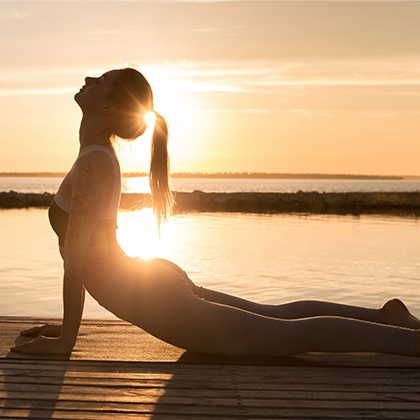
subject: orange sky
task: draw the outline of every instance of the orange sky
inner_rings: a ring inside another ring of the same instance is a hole
[[[390,1],[270,1],[152,1],[0,1],[1,54],[0,77],[0,171],[67,171],[77,153],[80,112],[72,97],[83,84],[85,75],[95,76],[126,63],[136,63],[154,87],[156,110],[167,118],[171,132],[170,144],[173,171],[212,172],[262,171],[267,172],[419,175],[420,135],[419,121],[420,113],[420,2]],[[149,141],[147,137],[129,145],[122,145],[123,169],[147,171],[149,159]]]

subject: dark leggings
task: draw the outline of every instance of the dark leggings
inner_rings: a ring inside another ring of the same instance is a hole
[[[174,263],[161,259],[131,263],[127,271],[121,270],[104,291],[102,304],[118,316],[144,329],[162,340],[191,351],[211,354],[285,356],[307,352],[377,352],[414,356],[417,331],[381,324],[381,310],[317,301],[301,301],[277,305],[264,305],[219,292],[196,286],[184,271]],[[127,280],[120,284],[121,275]]]

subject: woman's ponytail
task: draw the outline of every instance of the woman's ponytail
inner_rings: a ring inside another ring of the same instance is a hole
[[[166,122],[162,116],[155,112],[155,124],[151,146],[151,159],[149,175],[149,180],[153,203],[153,209],[157,222],[159,231],[161,223],[171,215],[174,203],[174,199],[170,189],[170,183],[169,178],[170,166],[168,150],[168,128]]]
[[[153,92],[148,82],[142,74],[135,69],[129,67],[119,70],[119,76],[113,83],[112,88],[108,94],[108,98],[116,105],[118,112],[113,123],[112,134],[124,139],[133,140],[144,133],[147,126],[144,119],[146,112],[153,111]],[[155,125],[152,138],[151,151],[151,159],[149,175],[149,180],[153,203],[153,208],[159,231],[162,222],[171,215],[174,201],[169,184],[168,126],[162,116],[155,112]]]

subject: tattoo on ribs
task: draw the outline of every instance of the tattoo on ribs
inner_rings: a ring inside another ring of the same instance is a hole
[[[66,236],[69,238],[72,246],[86,246],[94,223],[96,218],[96,213],[103,203],[104,193],[100,187],[100,183],[95,173],[95,168],[89,165],[82,173],[73,192],[71,218]]]

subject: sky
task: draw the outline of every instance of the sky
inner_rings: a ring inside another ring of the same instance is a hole
[[[81,113],[72,96],[84,85],[84,76],[98,76],[107,71],[134,63],[151,83],[155,97],[155,109],[167,119],[170,131],[171,166],[174,172],[260,172],[387,175],[420,175],[420,1],[190,1],[186,0],[120,1],[0,1],[0,172],[67,171],[78,154],[78,131]],[[147,171],[150,158],[150,131],[133,143],[118,144],[123,171]]]

